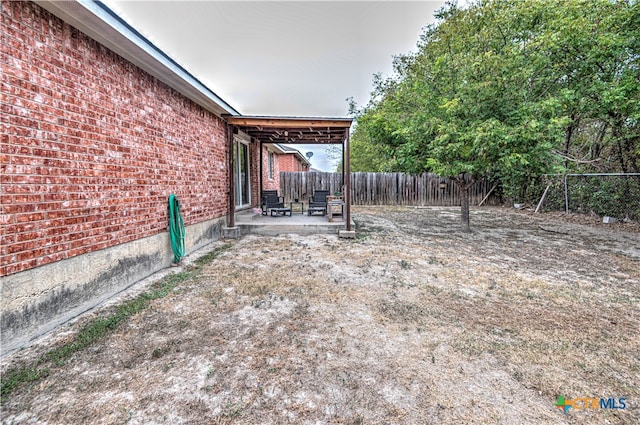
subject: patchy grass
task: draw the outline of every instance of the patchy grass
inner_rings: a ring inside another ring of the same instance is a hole
[[[2,410],[8,422],[100,423],[273,423],[418,424],[441,423],[639,423],[640,377],[640,240],[638,234],[576,224],[545,216],[488,208],[472,210],[472,233],[458,233],[459,211],[446,208],[421,209],[397,208],[354,208],[354,218],[363,237],[345,241],[329,235],[242,238],[214,261],[206,260],[168,296],[158,298],[122,322],[101,339],[52,368],[33,385],[22,385],[12,392]],[[626,397],[628,408],[620,411],[561,411],[554,406],[557,397]]]
[[[48,351],[31,364],[19,364],[3,372],[0,395],[4,401],[13,391],[26,384],[34,384],[50,374],[49,367],[62,367],[71,356],[86,349],[95,343],[104,339],[114,332],[121,324],[148,307],[150,302],[166,296],[170,293],[181,283],[197,277],[203,266],[210,262],[223,252],[231,247],[229,243],[204,255],[180,272],[169,275],[151,285],[149,290],[135,297],[116,306],[114,312],[104,317],[97,317],[91,320],[79,330],[72,340]]]

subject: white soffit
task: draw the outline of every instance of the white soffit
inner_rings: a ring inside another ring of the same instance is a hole
[[[120,19],[105,10],[106,6],[102,6],[95,2],[86,0],[68,1],[57,1],[35,0],[34,2],[132,63],[206,109],[219,116],[224,114],[239,115],[241,114],[219,97],[147,40],[136,33]]]

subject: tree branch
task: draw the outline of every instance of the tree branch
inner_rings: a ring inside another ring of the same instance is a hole
[[[602,158],[597,158],[593,160],[584,160],[578,159],[567,154],[565,154],[559,151],[554,149],[553,153],[565,160],[568,161],[581,164],[589,164],[597,162],[602,160]]]

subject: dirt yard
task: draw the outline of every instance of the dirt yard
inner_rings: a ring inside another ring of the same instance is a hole
[[[640,424],[640,234],[632,224],[586,225],[584,219],[495,208],[472,209],[470,234],[459,233],[459,208],[356,207],[353,212],[359,235],[356,239],[339,239],[333,235],[264,237],[244,236],[189,279],[117,328],[108,338],[75,355],[62,366],[50,365],[50,375],[35,384],[22,386],[2,402],[3,423],[90,424],[568,424]],[[3,359],[3,369],[34,358],[71,337],[91,317],[107,314],[114,305],[90,313],[34,346]],[[625,399],[625,409],[569,409],[567,413],[554,406],[559,395],[569,399],[584,397]],[[140,285],[124,297],[144,290]]]

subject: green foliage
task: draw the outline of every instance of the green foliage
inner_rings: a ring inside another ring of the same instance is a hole
[[[33,383],[48,376],[49,370],[45,368],[39,369],[41,368],[26,366],[19,366],[8,370],[5,374],[3,372],[0,396],[1,396],[3,400],[17,388],[22,385]]]
[[[193,270],[199,271],[203,266],[208,264],[220,255],[232,247],[232,244],[226,243],[214,249],[208,253],[198,258],[194,261]]]
[[[612,216],[621,220],[627,218],[634,220],[640,219],[640,178],[611,176],[607,177],[597,176],[571,176],[569,182],[569,210],[585,213],[591,213],[601,216]]]
[[[426,28],[419,41],[417,53],[396,56],[394,63],[395,76],[385,79],[375,76],[371,102],[363,108],[350,107],[357,121],[353,144],[363,144],[353,151],[352,161],[374,171],[432,172],[462,181],[461,176],[486,177],[500,181],[505,195],[518,198],[526,196],[526,187],[540,175],[578,170],[586,160],[601,167],[600,158],[609,157],[605,171],[612,171],[612,160],[618,163],[620,171],[637,171],[640,164],[640,52],[639,48],[640,8],[638,2],[570,0],[561,2],[533,0],[488,0],[461,8],[449,3],[436,14],[437,23]],[[379,167],[374,169],[371,159],[377,157]]]

